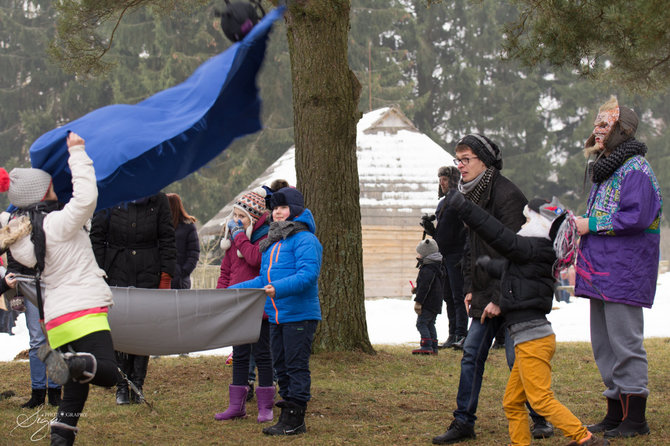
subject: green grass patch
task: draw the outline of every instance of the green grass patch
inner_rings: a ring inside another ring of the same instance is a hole
[[[151,360],[145,388],[147,399],[153,403],[154,411],[146,405],[115,406],[115,390],[92,386],[84,412],[76,445],[212,445],[231,444],[260,445],[290,443],[294,445],[411,445],[430,444],[432,437],[445,431],[452,419],[460,371],[460,353],[452,350],[441,351],[438,356],[414,356],[410,354],[411,347],[376,346],[377,355],[357,353],[325,353],[312,356],[312,398],[306,415],[307,433],[298,437],[270,438],[261,433],[262,426],[256,422],[256,399],[247,404],[248,419],[223,422],[214,421],[213,415],[227,407],[232,368],[224,365],[224,357],[163,357]],[[604,389],[588,343],[559,343],[553,362],[553,389],[559,400],[586,424],[600,421],[605,411]],[[0,445],[49,444],[46,438],[34,443],[46,419],[55,414],[55,409],[49,406],[40,412],[19,408],[30,396],[29,366],[27,361],[0,362],[1,391],[15,391],[15,396],[0,400]],[[645,341],[649,362],[649,397],[647,415],[652,432],[648,437],[616,441],[615,445],[670,445],[670,339],[656,338]],[[478,410],[477,439],[466,443],[470,445],[503,445],[509,441],[501,401],[509,373],[502,350],[491,351],[487,364]],[[563,445],[568,442],[557,429],[555,438],[538,441],[538,445]],[[17,416],[26,425],[35,420],[31,426],[18,427]]]

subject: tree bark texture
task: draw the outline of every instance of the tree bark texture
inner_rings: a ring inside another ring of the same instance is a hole
[[[306,204],[313,212],[317,227],[317,235],[323,246],[323,261],[319,283],[322,317],[314,342],[314,351],[338,351],[359,350],[374,353],[368,337],[365,310],[362,253],[361,218],[359,199],[360,193],[356,152],[356,125],[361,115],[357,108],[361,86],[349,66],[347,56],[350,0],[297,0],[290,3],[286,18],[291,65],[296,155],[297,186],[305,196]]]

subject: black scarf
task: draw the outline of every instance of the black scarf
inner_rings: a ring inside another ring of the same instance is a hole
[[[288,221],[273,221],[271,223],[267,238],[263,240],[259,243],[259,248],[260,252],[264,252],[274,243],[280,240],[284,240],[290,236],[296,233],[308,230],[308,227],[304,222]]]
[[[44,268],[44,262],[46,251],[46,247],[45,236],[43,228],[43,222],[46,215],[52,211],[60,209],[60,204],[56,201],[42,201],[28,207],[20,209],[15,213],[18,215],[25,215],[29,216],[32,228],[31,238],[34,248],[37,262],[36,269],[41,272]]]
[[[597,158],[594,162],[589,165],[589,173],[593,183],[601,183],[609,178],[625,161],[634,156],[639,155],[645,156],[647,149],[645,144],[632,138],[617,146],[608,156]]]

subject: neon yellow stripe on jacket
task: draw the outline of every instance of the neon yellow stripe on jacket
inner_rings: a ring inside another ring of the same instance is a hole
[[[106,330],[109,331],[110,329],[106,312],[99,312],[101,313],[88,314],[76,319],[71,320],[49,330],[47,333],[50,346],[54,349],[94,332]]]

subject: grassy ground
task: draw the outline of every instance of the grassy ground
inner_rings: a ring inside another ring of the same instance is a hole
[[[271,439],[261,433],[262,425],[257,424],[255,399],[247,405],[249,418],[217,423],[212,415],[227,408],[227,387],[231,380],[232,367],[223,365],[223,357],[166,357],[151,360],[145,390],[154,410],[145,405],[115,406],[114,390],[92,387],[80,426],[79,445],[209,445],[232,444],[257,445],[277,444],[312,445],[429,445],[432,437],[444,432],[451,420],[458,385],[460,353],[454,351],[441,351],[437,357],[412,356],[408,347],[376,346],[378,354],[372,356],[356,353],[319,354],[312,357],[312,398],[306,419],[308,433],[297,437]],[[557,397],[585,423],[598,422],[604,414],[603,386],[587,343],[560,343],[553,361],[553,386]],[[15,396],[0,400],[0,445],[49,444],[47,439],[36,441],[42,434],[43,421],[56,412],[49,406],[41,412],[19,408],[29,397],[29,370],[27,361],[0,362],[1,391],[14,390]],[[670,339],[651,339],[646,342],[649,360],[650,395],[647,414],[652,434],[643,438],[616,441],[615,445],[670,445]],[[488,360],[478,411],[477,438],[466,445],[503,445],[508,441],[506,420],[500,405],[508,374],[503,351],[492,351]],[[536,442],[542,446],[563,445],[569,441],[559,436]],[[30,427],[17,427],[17,417],[30,418],[22,423]]]

